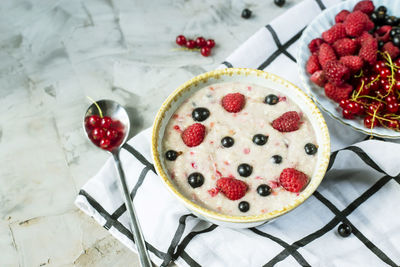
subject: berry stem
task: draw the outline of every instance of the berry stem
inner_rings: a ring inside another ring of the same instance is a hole
[[[94,104],[95,104],[95,105],[97,108],[99,112],[101,118],[103,118],[103,114],[101,109],[97,103],[97,102],[92,99],[91,97],[87,96],[88,99]]]

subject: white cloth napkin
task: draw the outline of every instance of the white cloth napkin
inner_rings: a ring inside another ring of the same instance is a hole
[[[170,194],[154,171],[151,161],[150,145],[151,141],[150,128],[131,139],[121,152],[121,158],[137,212],[152,259],[157,264],[165,265],[174,260],[178,265],[187,266],[379,266],[400,266],[400,188],[400,152],[400,144],[374,140],[363,141],[366,136],[358,133],[325,116],[331,135],[333,151],[343,149],[333,153],[331,159],[332,166],[316,193],[297,209],[270,223],[251,229],[235,230],[206,223],[193,215]],[[226,59],[222,67],[244,67],[264,69],[284,77],[301,87],[294,60],[298,39],[302,29],[323,9],[341,0],[304,0],[255,34]],[[131,249],[135,250],[129,227],[129,219],[118,188],[117,175],[111,158],[100,171],[85,184],[77,197],[75,204],[109,231],[116,238]],[[345,238],[338,235],[337,228],[343,221],[352,227],[352,235]]]

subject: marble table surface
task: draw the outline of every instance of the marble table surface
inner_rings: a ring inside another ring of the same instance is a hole
[[[239,45],[261,27],[299,1],[289,0],[283,8],[276,7],[272,0],[161,0],[153,1],[131,0],[3,0],[0,6],[0,229],[0,266],[138,266],[137,256],[113,238],[109,233],[74,206],[73,202],[80,188],[102,165],[109,156],[86,141],[82,126],[82,117],[89,104],[86,95],[96,99],[108,98],[118,101],[128,109],[133,126],[131,136],[151,125],[155,114],[162,102],[177,86],[196,75],[215,68]],[[217,46],[207,59],[198,53],[183,51],[175,51],[175,37],[180,34],[191,36],[202,36],[215,39]],[[244,20],[240,15],[245,6],[253,11],[252,19]]]

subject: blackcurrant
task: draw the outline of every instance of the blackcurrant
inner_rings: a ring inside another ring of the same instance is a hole
[[[224,147],[228,148],[233,146],[234,144],[234,139],[231,137],[227,136],[221,139],[221,145]]]
[[[196,188],[202,186],[204,182],[204,176],[201,174],[197,172],[190,174],[187,179],[188,181],[188,182],[192,188]]]

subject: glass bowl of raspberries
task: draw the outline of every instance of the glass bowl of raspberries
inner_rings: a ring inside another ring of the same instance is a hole
[[[400,1],[384,0],[350,0],[328,8],[314,19],[305,30],[300,41],[297,60],[301,79],[307,92],[321,109],[343,124],[366,134],[386,138],[400,138]]]

